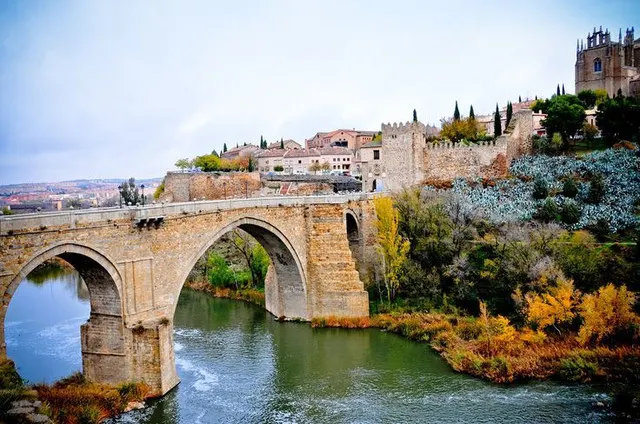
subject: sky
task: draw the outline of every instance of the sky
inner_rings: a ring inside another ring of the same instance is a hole
[[[162,177],[178,160],[221,150],[224,142],[230,147],[244,143],[258,143],[262,134],[269,142],[291,138],[302,143],[317,132],[343,128],[379,130],[381,123],[410,121],[414,107],[421,122],[438,125],[441,118],[452,115],[456,100],[464,116],[473,104],[476,115],[489,113],[509,100],[550,96],[560,83],[573,93],[576,41],[597,27],[609,28],[617,41],[618,30],[636,25],[636,38],[640,37],[640,0],[539,0],[535,2],[450,0],[322,0],[233,0],[0,0],[0,185],[25,182],[49,182],[77,179]]]

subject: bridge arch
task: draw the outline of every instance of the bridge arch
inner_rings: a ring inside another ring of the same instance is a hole
[[[81,344],[84,376],[89,380],[110,383],[118,383],[126,380],[126,370],[124,328],[120,290],[122,286],[122,278],[113,261],[104,254],[93,248],[71,241],[62,241],[40,251],[22,265],[20,270],[10,283],[3,297],[0,312],[0,337],[2,353],[7,353],[4,335],[4,323],[9,304],[19,284],[39,265],[55,257],[63,259],[76,269],[85,282],[89,291],[90,303],[90,316],[88,321],[81,326]]]
[[[264,247],[270,258],[271,264],[265,283],[266,309],[277,317],[308,320],[311,318],[309,312],[309,296],[304,263],[293,245],[286,235],[278,228],[266,221],[255,217],[248,216],[234,220],[216,232],[201,245],[195,255],[188,261],[188,265],[180,280],[178,290],[174,297],[175,300],[171,317],[175,314],[177,300],[189,273],[200,257],[225,234],[237,228],[241,229],[253,237]]]

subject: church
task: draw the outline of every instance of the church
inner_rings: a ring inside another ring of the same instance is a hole
[[[640,38],[634,40],[634,28],[627,29],[623,40],[621,29],[619,33],[617,42],[611,40],[611,35],[608,29],[604,32],[601,27],[597,32],[595,27],[593,33],[588,34],[586,47],[583,40],[578,40],[577,47],[577,57],[575,67],[575,91],[605,89],[610,97],[617,95],[619,89],[624,96],[634,95],[640,95]]]

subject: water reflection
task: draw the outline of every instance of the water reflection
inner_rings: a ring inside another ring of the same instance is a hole
[[[79,274],[73,269],[54,263],[47,263],[31,272],[26,279],[21,282],[11,300],[5,319],[5,334],[8,356],[15,362],[21,377],[31,382],[45,382],[50,383],[77,371],[81,371],[80,326],[88,319],[90,310],[88,289]]]

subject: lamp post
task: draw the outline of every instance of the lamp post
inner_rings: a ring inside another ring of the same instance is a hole
[[[145,187],[144,184],[141,184],[142,194],[142,204],[144,207],[145,203],[145,198],[144,191]]]
[[[118,186],[119,196],[119,207],[122,208],[122,185],[120,185]]]

